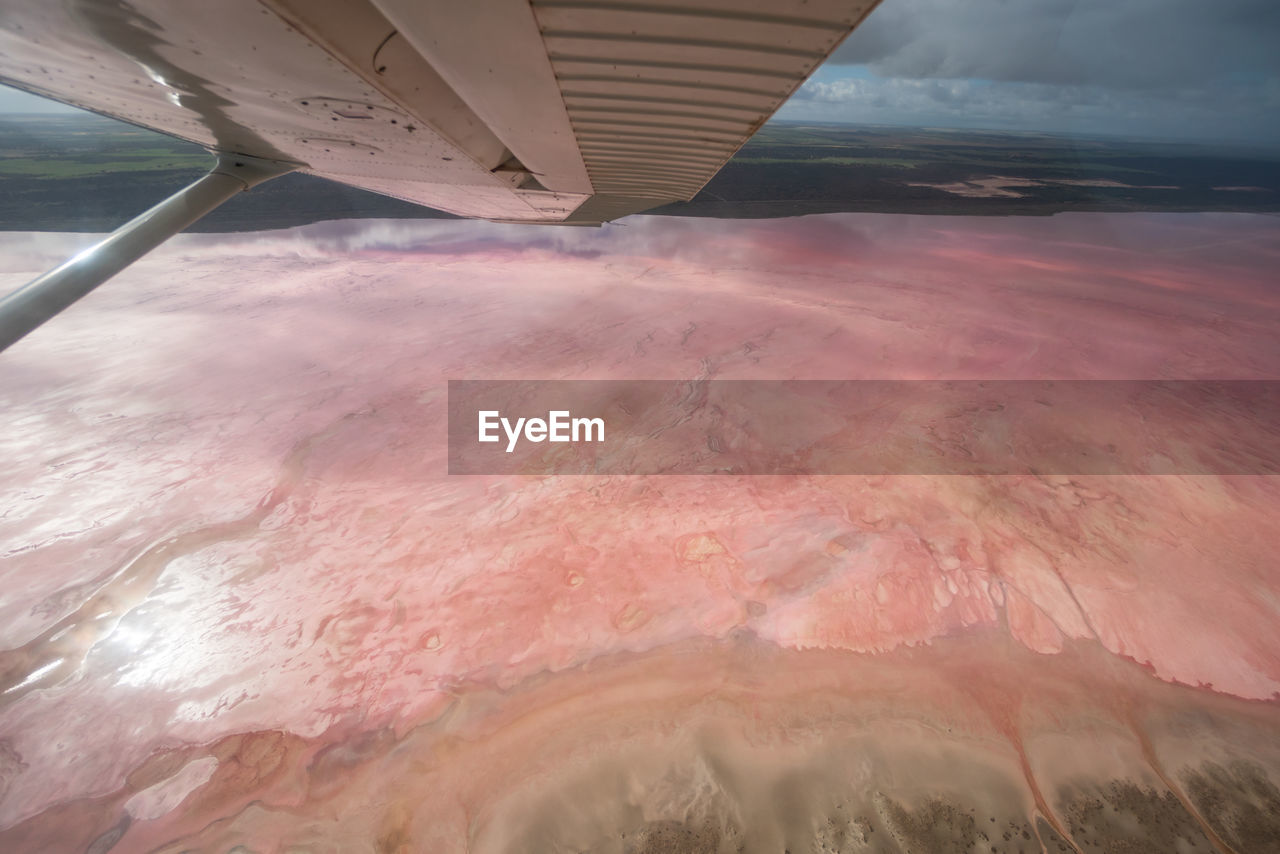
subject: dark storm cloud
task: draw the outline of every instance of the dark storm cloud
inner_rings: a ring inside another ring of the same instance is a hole
[[[886,0],[834,55],[833,64],[869,64],[880,76],[911,78],[974,78],[998,81],[1146,89],[1170,89],[1245,76],[1280,77],[1280,3],[1275,0]]]
[[[885,0],[871,16],[780,112],[782,118],[873,123],[1074,132],[1240,143],[1271,148],[1280,145],[1280,0]]]

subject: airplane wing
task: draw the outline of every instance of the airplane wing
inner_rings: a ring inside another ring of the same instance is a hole
[[[467,217],[516,222],[596,224],[666,203],[691,198],[872,9],[879,0],[263,0],[62,0],[0,0],[0,83],[199,143],[212,151],[282,162],[305,172]]]
[[[0,350],[4,350],[150,250],[235,194],[282,173],[298,170],[467,217],[510,222],[595,225],[672,201],[691,199],[880,0],[271,0],[0,0],[0,82],[200,144],[218,156],[208,175],[116,230],[101,242],[0,300]]]

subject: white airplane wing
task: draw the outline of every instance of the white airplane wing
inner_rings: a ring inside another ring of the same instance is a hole
[[[598,223],[676,200],[689,200],[871,10],[879,0],[273,0],[64,0],[0,0],[0,82],[198,143],[212,150],[295,164],[305,172],[468,217],[508,221]]]
[[[230,197],[276,175],[298,170],[467,217],[513,222],[594,225],[673,201],[690,199],[862,20],[880,0],[285,0],[0,0],[0,82],[201,144],[218,156],[213,171],[62,265],[0,300],[0,351],[10,346],[154,247]]]

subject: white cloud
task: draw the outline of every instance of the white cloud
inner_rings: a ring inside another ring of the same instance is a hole
[[[1280,70],[1280,3],[1268,0],[973,0],[888,0],[837,51],[833,63],[868,64],[882,77],[969,78],[1062,85],[1097,85],[1109,88],[1166,89],[1226,80],[1238,75],[1276,76]]]
[[[1280,4],[1274,0],[970,0],[886,0],[784,108],[779,118],[889,124],[982,127],[1245,142],[1280,148]]]
[[[1211,86],[1187,86],[1166,91],[1125,90],[1085,84],[1064,85],[960,79],[881,78],[873,76],[837,77],[841,68],[828,68],[821,77],[807,82],[778,115],[783,119],[1067,132],[1181,139],[1227,140],[1273,145],[1280,134],[1280,80],[1258,81],[1226,90]]]

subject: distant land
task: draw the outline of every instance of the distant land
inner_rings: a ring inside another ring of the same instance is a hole
[[[772,122],[747,143],[693,201],[655,208],[650,214],[731,218],[768,218],[832,212],[867,212],[964,215],[1046,215],[1067,211],[1280,211],[1280,151],[1044,134]],[[213,162],[199,146],[99,116],[37,116],[0,117],[0,231],[109,231],[197,177]],[[221,232],[289,227],[323,220],[365,218],[449,218],[448,214],[310,176],[289,174],[238,197],[195,224],[192,231]]]

